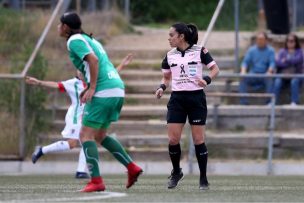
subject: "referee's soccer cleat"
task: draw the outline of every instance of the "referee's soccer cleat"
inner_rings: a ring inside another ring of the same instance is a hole
[[[177,187],[179,183],[184,177],[181,167],[180,170],[177,172],[176,173],[173,169],[171,173],[171,175],[167,178],[169,178],[168,187],[168,189],[173,189]]]
[[[199,187],[200,190],[209,190],[209,184],[207,183],[208,184],[204,183],[203,184],[201,183]]]
[[[39,158],[43,155],[42,148],[41,146],[37,146],[35,150],[32,155],[32,163],[35,164]]]
[[[87,179],[91,177],[87,174],[89,173],[83,172],[79,172],[77,171],[75,175],[75,178],[78,179]]]
[[[209,184],[207,180],[206,181],[206,177],[205,179],[200,179],[200,184],[199,189],[202,190],[209,190]]]
[[[81,192],[95,192],[104,191],[106,189],[104,183],[103,184],[103,179],[100,177],[94,177],[94,179],[93,177],[89,183],[87,183],[87,185],[81,190],[79,191]]]
[[[135,164],[136,163],[131,162],[127,167],[128,171],[128,180],[126,186],[126,188],[130,188],[135,182],[137,182],[138,177],[143,173],[143,171],[140,167]]]

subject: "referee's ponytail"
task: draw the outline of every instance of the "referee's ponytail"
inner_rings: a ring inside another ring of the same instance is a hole
[[[185,41],[191,45],[196,44],[197,44],[198,40],[198,30],[196,26],[197,25],[191,24],[180,23],[176,23],[171,26],[174,27],[177,33],[178,32],[180,34],[184,34],[185,38]]]
[[[190,38],[188,43],[191,44],[197,44],[198,40],[198,30],[196,26],[197,25],[191,24],[187,24],[187,26],[189,30],[190,34],[189,38]]]

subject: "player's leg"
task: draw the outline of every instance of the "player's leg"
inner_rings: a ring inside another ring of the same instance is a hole
[[[167,115],[167,126],[169,142],[168,149],[169,154],[171,162],[172,162],[173,169],[170,176],[169,177],[168,185],[168,189],[172,189],[176,187],[178,185],[179,181],[183,179],[184,175],[183,174],[182,169],[180,166],[181,152],[180,141],[183,127],[186,121],[187,115],[184,108],[184,101],[185,97],[182,95],[174,93],[172,93],[169,101],[167,107],[168,110]]]
[[[106,132],[109,127],[111,122],[113,121],[117,121],[118,120],[123,103],[123,98],[106,98],[102,101],[105,108],[104,114],[107,115],[107,118],[102,119],[104,122],[100,130],[99,131],[99,137],[97,141],[99,143],[106,149],[121,163],[127,168],[128,172],[128,180],[126,186],[128,188],[132,186],[137,180],[138,176],[143,172],[141,168],[134,163],[134,162],[117,139],[111,136],[106,136]]]
[[[279,103],[279,99],[282,86],[283,82],[283,79],[281,78],[276,78],[274,82],[273,94],[274,93],[275,95],[277,105]]]
[[[169,142],[168,149],[173,169],[169,178],[168,185],[168,189],[172,189],[176,187],[178,185],[179,181],[183,179],[184,175],[183,174],[181,166],[180,168],[181,151],[180,142],[182,131],[184,124],[182,123],[168,123],[167,128],[168,126],[168,132]]]
[[[128,174],[128,180],[126,184],[126,188],[129,188],[137,181],[138,177],[143,171],[139,166],[135,164],[135,163],[125,150],[124,148],[119,141],[115,138],[111,136],[104,136],[106,137],[102,140],[101,145],[106,149],[122,164],[127,168]]]
[[[207,172],[208,152],[207,148],[205,144],[205,140],[204,136],[205,132],[205,126],[199,125],[191,125],[191,129],[193,138],[193,143],[194,141],[196,155],[200,171],[200,188],[201,190],[205,190],[209,188],[209,184],[207,178],[206,172]]]
[[[75,178],[80,179],[84,179],[89,178],[89,176],[87,172],[86,173],[87,166],[86,159],[83,148],[81,147],[78,160],[77,170],[75,176]]]
[[[248,86],[249,78],[241,78],[240,81],[239,89],[239,93],[248,93]],[[241,97],[240,100],[240,104],[244,105],[248,105],[248,99],[244,97]]]
[[[64,140],[58,141],[46,146],[41,147],[37,147],[32,155],[32,162],[35,164],[40,157],[46,154],[50,153],[67,151],[77,146],[78,144],[78,140],[74,139],[69,139],[65,141]]]
[[[95,128],[94,124],[85,120],[80,133],[80,139],[82,143],[83,148],[91,178],[91,181],[80,191],[85,192],[105,191],[105,186],[99,170],[99,156],[97,146],[95,141],[95,137],[97,137],[98,133],[98,129]],[[88,126],[92,126],[93,127],[88,127]]]
[[[291,81],[290,85],[291,91],[291,104],[299,104],[299,96],[300,82],[300,78],[292,78]]]
[[[81,123],[81,119],[78,119],[78,120],[77,124],[74,124],[73,131],[71,132],[75,132],[71,135],[77,141],[75,147],[79,145],[80,145],[81,148],[79,154],[77,168],[75,176],[75,178],[79,179],[83,179],[90,178],[89,174],[85,171],[87,171],[87,166],[86,159],[83,148],[81,144],[80,137]]]
[[[208,153],[207,148],[205,144],[205,126],[207,115],[207,110],[206,97],[204,92],[200,92],[200,93],[193,95],[191,102],[191,106],[189,106],[188,111],[188,116],[189,122],[191,126],[191,130],[192,134],[193,142],[195,146],[196,155],[200,172],[200,176],[199,187],[202,191],[203,190],[209,189],[209,185],[206,174],[207,169]]]
[[[265,90],[265,92],[270,94],[273,93],[273,88],[274,90],[273,85],[273,79],[271,78],[263,78],[263,80],[262,80],[264,84]],[[271,100],[272,99],[268,98],[266,100],[266,104],[269,104]]]

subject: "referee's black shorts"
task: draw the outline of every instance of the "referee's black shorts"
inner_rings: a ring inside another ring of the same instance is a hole
[[[168,112],[167,113],[167,123],[185,123],[188,116],[189,123],[192,125],[205,125],[206,123],[207,111],[206,96],[203,90],[198,90],[194,91],[172,91],[170,99],[167,105]]]

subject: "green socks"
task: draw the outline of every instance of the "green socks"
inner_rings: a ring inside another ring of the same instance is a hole
[[[82,144],[83,145],[83,149],[85,154],[88,167],[91,177],[98,177],[100,176],[99,165],[99,157],[97,147],[95,141],[87,141]],[[101,145],[111,153],[112,153],[117,160],[125,166],[127,167],[128,164],[132,162],[132,160],[118,140],[112,137],[108,136],[107,135],[103,141],[102,141]]]
[[[96,143],[94,142],[96,141],[87,141],[82,144],[86,159],[88,167],[91,177],[98,177],[100,176],[99,165],[99,157]]]
[[[106,136],[102,142],[101,141],[101,145],[111,153],[112,153],[115,158],[121,163],[125,166],[127,167],[128,164],[132,162],[132,160],[118,140],[111,136]]]

